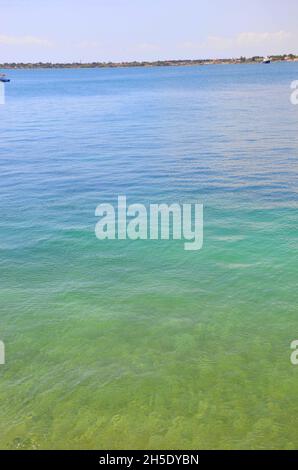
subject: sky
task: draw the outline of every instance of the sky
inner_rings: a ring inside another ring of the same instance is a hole
[[[179,59],[220,58],[259,55],[264,56],[285,53],[298,53],[298,0],[292,0],[48,0],[0,0],[0,62],[69,62],[155,60]]]

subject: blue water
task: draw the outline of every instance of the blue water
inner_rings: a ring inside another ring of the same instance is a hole
[[[0,444],[2,448],[170,448],[297,448],[298,442],[296,427],[297,411],[297,369],[290,363],[290,343],[297,338],[297,203],[298,107],[290,104],[291,82],[298,79],[298,63],[282,63],[269,65],[221,65],[217,66],[74,70],[9,70],[11,81],[6,87],[6,104],[0,107],[0,155],[1,175],[0,198],[0,245],[1,295],[0,339],[6,344],[6,365],[0,367]],[[186,253],[180,241],[98,241],[94,235],[96,206],[102,202],[116,202],[118,195],[125,195],[132,204],[199,202],[204,204],[204,247],[200,252]]]

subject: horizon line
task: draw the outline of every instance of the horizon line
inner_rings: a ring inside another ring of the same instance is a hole
[[[298,55],[293,53],[286,53],[284,54],[274,54],[265,56],[263,55],[243,56],[224,58],[216,57],[218,58],[211,58],[201,59],[203,58],[189,59],[184,58],[178,59],[173,59],[137,60],[106,61],[98,61],[94,60],[85,62],[80,60],[76,61],[39,61],[35,62],[29,61],[21,61],[15,62],[13,61],[0,63],[0,67],[7,66],[38,65],[77,65],[81,66],[92,65],[96,66],[97,65],[105,66],[110,65],[124,65],[143,64],[148,65],[153,64],[184,63],[229,62],[247,62],[245,61],[258,62],[266,57],[274,61],[289,59],[292,60],[298,59]]]

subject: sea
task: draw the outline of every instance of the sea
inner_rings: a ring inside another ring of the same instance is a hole
[[[298,339],[298,212],[298,107],[291,104],[291,83],[298,78],[298,63],[275,63],[268,65],[257,64],[87,69],[47,69],[9,70],[5,104],[0,106],[0,339],[5,347],[5,365],[0,365],[0,448],[8,449],[298,449],[298,367],[291,362],[291,343]],[[200,251],[184,251],[182,240],[98,240],[95,235],[96,207],[102,203],[115,204],[119,195],[132,204],[204,204],[204,244]]]

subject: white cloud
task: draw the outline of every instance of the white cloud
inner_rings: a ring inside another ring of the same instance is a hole
[[[293,36],[291,33],[283,31],[279,31],[277,32],[242,32],[237,35],[232,37],[222,36],[208,36],[205,41],[198,43],[189,42],[182,45],[185,49],[202,51],[203,50],[211,50],[215,52],[234,50],[238,52],[244,52],[248,49],[253,50],[257,53],[258,49],[263,50],[263,48],[271,49],[272,53],[277,52],[283,47],[290,47],[290,43]]]
[[[32,36],[19,36],[1,35],[0,33],[0,45],[13,46],[40,46],[49,47],[53,46],[53,43],[45,39]]]
[[[285,44],[290,37],[291,39],[291,33],[283,31],[274,32],[273,33],[267,32],[262,33],[248,32],[244,32],[239,34],[236,39],[236,44],[239,46],[243,46],[245,47],[257,45],[257,46],[262,45],[272,44],[281,45]]]

